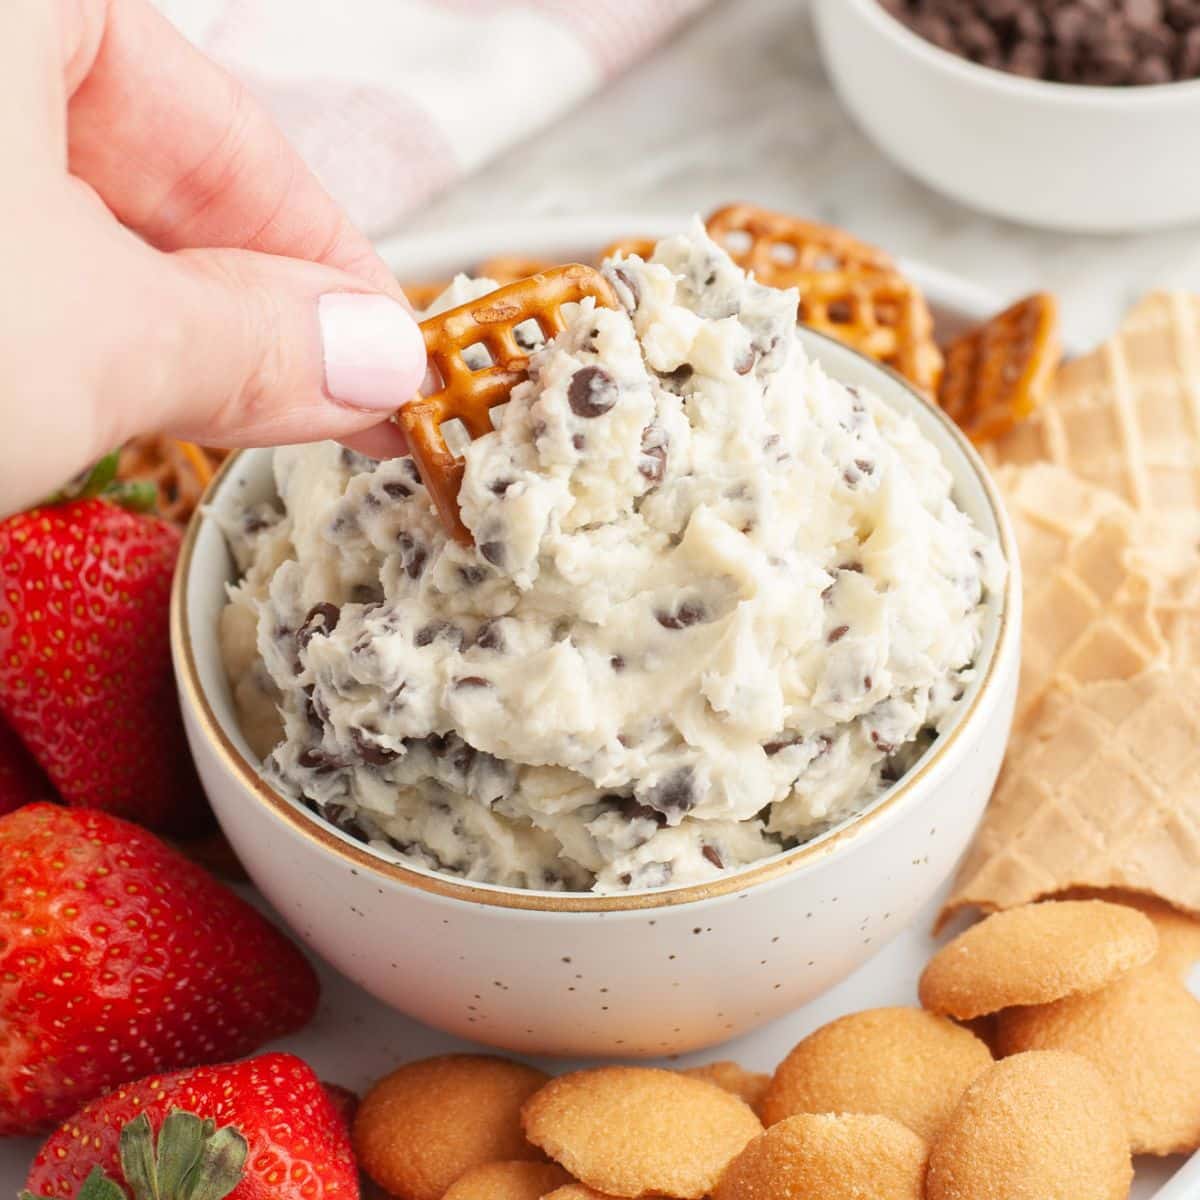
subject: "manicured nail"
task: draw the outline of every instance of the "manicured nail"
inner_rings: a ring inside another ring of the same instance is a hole
[[[329,396],[345,404],[369,411],[394,410],[415,394],[424,378],[426,362],[424,339],[412,315],[399,303],[383,295],[348,293],[328,293],[318,299],[318,314],[323,348],[325,387]]]

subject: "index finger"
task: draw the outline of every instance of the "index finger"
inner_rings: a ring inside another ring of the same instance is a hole
[[[63,44],[84,48],[64,63],[69,101],[68,141],[70,170],[95,189],[117,218],[163,250],[206,247],[243,248],[320,262],[343,269],[398,298],[403,293],[387,268],[288,143],[269,115],[231,75],[191,46],[147,0],[62,0],[68,30]]]

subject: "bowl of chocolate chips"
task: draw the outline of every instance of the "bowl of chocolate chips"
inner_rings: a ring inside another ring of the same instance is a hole
[[[925,184],[981,211],[1022,223],[1073,232],[1110,233],[1140,231],[1200,221],[1200,160],[1188,150],[1200,121],[1200,0],[814,0],[813,11],[819,40],[833,82],[853,118],[887,155]]]

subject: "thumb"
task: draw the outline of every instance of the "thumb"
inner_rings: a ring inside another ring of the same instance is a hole
[[[167,349],[166,360],[147,367],[156,384],[147,394],[148,411],[139,418],[143,429],[160,429],[183,438],[224,446],[275,444],[345,437],[377,425],[417,392],[425,376],[425,343],[410,309],[394,298],[368,289],[361,279],[327,266],[248,251],[207,249],[181,251],[158,257],[169,278],[153,290],[173,336],[157,341]]]

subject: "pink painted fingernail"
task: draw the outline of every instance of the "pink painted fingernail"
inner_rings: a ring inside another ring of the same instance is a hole
[[[370,411],[395,410],[417,392],[424,377],[426,364],[424,339],[412,315],[399,303],[383,295],[348,293],[327,293],[318,299],[318,312],[324,359],[325,390],[331,398],[350,406]]]

